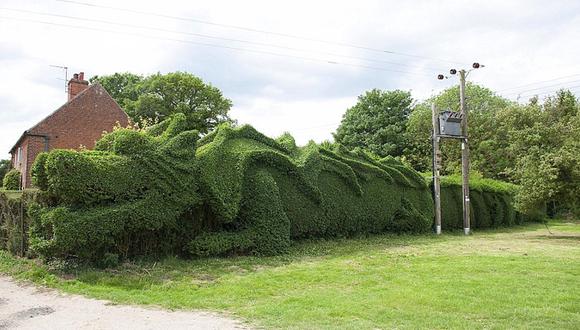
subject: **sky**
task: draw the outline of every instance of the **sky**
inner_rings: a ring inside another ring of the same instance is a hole
[[[230,1],[214,0],[210,1],[30,0],[0,0],[0,159],[9,157],[8,152],[22,133],[66,102],[64,71],[56,66],[67,66],[69,75],[82,71],[89,77],[125,71],[145,75],[160,72],[187,71],[218,88],[234,103],[230,115],[241,124],[250,124],[272,138],[288,130],[300,144],[331,139],[345,111],[356,103],[357,97],[372,88],[410,91],[417,103],[457,83],[457,77],[437,81],[437,74],[447,74],[451,68],[468,70],[473,62],[484,64],[483,68],[470,72],[468,80],[490,88],[505,97],[524,102],[536,93],[541,98],[565,86],[580,95],[580,1],[574,1],[311,1]]]

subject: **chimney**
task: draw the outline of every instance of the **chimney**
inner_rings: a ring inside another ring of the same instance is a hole
[[[87,88],[88,88],[88,81],[84,80],[84,72],[79,72],[81,73],[74,73],[73,78],[69,80],[68,85],[68,98],[69,102],[72,99],[81,92]]]

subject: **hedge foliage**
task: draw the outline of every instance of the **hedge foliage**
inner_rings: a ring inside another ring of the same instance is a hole
[[[32,215],[30,247],[34,252],[47,257],[76,257],[87,260],[97,260],[109,252],[124,257],[139,254],[172,253],[184,238],[188,224],[187,215],[199,203],[195,157],[195,146],[199,134],[195,131],[179,131],[179,126],[185,119],[182,115],[176,115],[162,132],[151,133],[126,129],[118,129],[105,136],[98,143],[95,151],[54,150],[38,158],[33,169],[33,175],[40,188],[45,190],[53,201],[51,205],[37,205],[29,211]]]
[[[173,253],[197,256],[248,254],[272,255],[285,252],[293,240],[308,237],[326,237],[385,232],[416,233],[429,231],[433,221],[433,203],[429,186],[423,176],[391,157],[381,159],[362,150],[349,151],[339,145],[309,143],[302,147],[296,146],[294,139],[287,133],[276,139],[268,138],[249,126],[233,128],[225,124],[198,140],[198,132],[185,130],[185,118],[179,114],[144,131],[118,129],[104,136],[93,151],[55,150],[39,156],[33,168],[34,183],[47,195],[45,202],[31,205],[30,246],[32,252],[48,258],[77,258],[98,262],[106,259],[108,263],[136,255]],[[472,183],[474,227],[487,227],[521,222],[511,204],[514,186],[482,180]],[[456,178],[448,178],[442,181],[444,227],[461,227],[461,189]]]
[[[3,188],[6,190],[20,190],[21,174],[18,170],[14,169],[11,169],[11,170],[7,172],[3,179]]]
[[[490,179],[476,178],[470,178],[470,222],[471,228],[482,228],[505,227],[520,224],[526,221],[540,221],[544,213],[542,209],[532,214],[525,214],[517,211],[514,207],[514,197],[519,187],[515,185],[508,183]],[[442,228],[463,228],[463,211],[462,180],[461,176],[447,176],[441,178],[441,192]]]
[[[243,253],[273,254],[283,252],[293,239],[316,236],[344,236],[362,233],[373,233],[385,231],[402,232],[423,232],[429,230],[433,213],[431,195],[425,182],[419,174],[391,158],[379,160],[361,151],[350,152],[339,146],[331,150],[311,143],[303,147],[297,147],[292,137],[286,134],[276,140],[266,137],[249,126],[234,128],[223,126],[218,130],[199,141],[197,154],[201,176],[203,200],[217,226],[194,239],[188,247],[192,255]]]
[[[0,248],[1,248],[17,255],[22,255],[22,240],[24,236],[22,229],[22,222],[20,198],[15,198],[0,190]]]
[[[8,251],[13,254],[21,256],[25,256],[28,248],[28,231],[30,222],[30,218],[27,211],[30,205],[43,202],[43,194],[37,190],[28,189],[23,191],[15,192],[0,191],[0,248]]]

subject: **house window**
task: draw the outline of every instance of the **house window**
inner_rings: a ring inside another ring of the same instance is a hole
[[[22,147],[19,147],[18,150],[17,155],[17,159],[16,163],[19,164],[21,164],[22,160]]]

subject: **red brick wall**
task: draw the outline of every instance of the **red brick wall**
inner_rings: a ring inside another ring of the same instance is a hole
[[[110,132],[118,122],[121,126],[128,126],[128,118],[126,114],[100,85],[96,84],[91,86],[28,131],[29,134],[48,135],[49,139],[48,144],[49,150],[56,149],[80,149],[81,145],[89,149],[93,149],[96,141],[100,138],[105,131]],[[44,137],[28,136],[22,140],[20,145],[27,151],[23,153],[25,160],[20,173],[23,173],[23,187],[31,187],[30,169],[37,155],[45,150]],[[16,147],[14,153],[18,152]]]
[[[24,137],[21,142],[19,146],[15,148],[14,152],[12,155],[12,167],[16,169],[22,173],[25,173],[26,171],[28,161],[27,160],[27,156],[29,148],[28,147],[28,137]],[[21,154],[20,152],[21,157],[19,157],[19,152],[18,147],[22,148]],[[24,186],[24,181],[23,184]]]
[[[22,186],[26,188],[30,187],[32,184],[30,173],[30,170],[35,160],[37,155],[41,152],[45,151],[45,140],[43,137],[31,136],[27,136],[22,144],[23,150],[23,160],[20,171],[26,174],[22,176]]]

